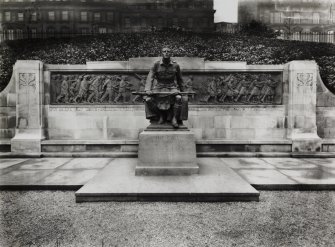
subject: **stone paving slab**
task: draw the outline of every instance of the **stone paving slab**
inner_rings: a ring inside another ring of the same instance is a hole
[[[205,158],[228,166],[257,189],[288,189],[293,190],[297,189],[320,190],[335,190],[335,158],[286,158],[288,157],[268,158],[240,157],[239,158]],[[0,158],[0,188],[5,189],[11,188],[22,189],[38,188],[43,189],[54,188],[52,189],[75,188],[79,188],[86,183],[92,178],[102,169],[112,162],[114,158],[68,158],[30,158],[26,159],[16,158]]]

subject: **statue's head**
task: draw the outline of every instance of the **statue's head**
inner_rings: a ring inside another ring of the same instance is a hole
[[[171,49],[169,47],[165,46],[162,48],[162,55],[164,59],[169,59],[171,57],[172,53]]]

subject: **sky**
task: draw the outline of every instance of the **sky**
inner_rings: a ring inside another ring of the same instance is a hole
[[[216,11],[214,18],[214,21],[217,22],[227,22],[236,23],[237,21],[238,0],[214,0],[214,8]]]

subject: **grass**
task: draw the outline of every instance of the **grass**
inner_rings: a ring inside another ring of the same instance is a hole
[[[4,247],[9,246],[335,246],[335,192],[276,192],[262,191],[260,202],[242,203],[159,203],[135,202],[127,203],[123,202],[91,203],[75,204],[74,192],[52,191],[35,191],[17,192],[1,191],[0,196],[0,207],[1,211],[0,226],[0,245]]]

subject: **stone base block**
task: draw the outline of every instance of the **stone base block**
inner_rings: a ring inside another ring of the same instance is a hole
[[[16,153],[27,154],[36,153],[40,153],[41,151],[41,142],[44,138],[43,133],[42,135],[42,130],[28,130],[25,132],[20,132],[22,133],[18,132],[23,130],[17,130],[18,133],[15,136],[15,137],[11,139],[11,152]]]
[[[322,139],[316,136],[310,136],[312,137],[307,136],[304,138],[305,137],[296,138],[292,139],[292,152],[321,152],[322,150]]]
[[[24,139],[12,139],[11,142],[11,152],[18,153],[24,153],[28,154],[31,153],[40,153],[41,151],[41,140],[39,139],[28,139],[30,140]]]
[[[199,168],[196,162],[196,151],[195,138],[193,133],[189,131],[143,131],[139,136],[139,142],[138,163],[135,170],[135,175],[190,175],[198,173]]]

